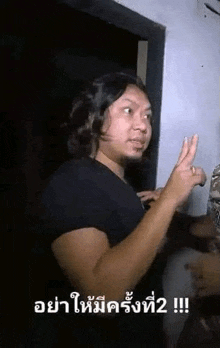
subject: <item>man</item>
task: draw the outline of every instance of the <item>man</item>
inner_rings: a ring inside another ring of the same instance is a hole
[[[191,226],[191,233],[204,239],[205,237],[209,242],[209,251],[198,255],[194,261],[189,263],[188,268],[191,272],[194,287],[196,296],[194,300],[194,310],[186,323],[178,343],[178,347],[192,347],[190,346],[209,348],[219,347],[220,343],[220,238],[220,165],[215,167],[212,176],[211,181],[207,215]]]
[[[44,220],[54,257],[73,288],[77,290],[83,297],[104,295],[106,302],[113,300],[120,302],[124,300],[126,291],[134,291],[134,298],[143,299],[158,287],[158,279],[155,270],[151,267],[159,250],[176,209],[186,200],[195,185],[204,185],[206,178],[203,169],[192,166],[196,151],[199,136],[195,135],[190,139],[185,138],[177,163],[164,189],[149,211],[145,212],[137,195],[125,180],[124,173],[127,162],[140,160],[149,144],[152,132],[151,123],[152,114],[151,107],[145,88],[140,79],[123,73],[108,74],[96,80],[80,96],[73,106],[68,127],[71,132],[69,146],[75,156],[77,148],[79,160],[64,164],[54,175],[44,195],[45,216]],[[108,324],[100,327],[100,322],[93,325],[89,318],[90,328],[84,329],[84,336],[79,339],[80,344],[112,345],[162,347],[163,343],[160,337],[159,316],[140,313],[132,316],[120,315],[113,319],[101,319]],[[107,334],[110,325],[114,325],[114,330]]]
[[[210,238],[209,248],[210,252],[202,255],[201,257],[189,266],[193,273],[194,280],[194,284],[196,288],[198,296],[202,297],[216,294],[220,294],[220,164],[214,169],[211,180],[209,199],[208,204],[208,212],[207,212],[210,222],[205,224],[195,224],[191,232],[202,237]],[[213,225],[214,222],[215,229],[211,228]]]

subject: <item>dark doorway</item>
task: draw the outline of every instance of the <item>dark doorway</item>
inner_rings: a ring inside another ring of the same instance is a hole
[[[1,65],[8,68],[4,71],[5,79],[4,111],[7,117],[15,121],[17,128],[25,128],[17,137],[18,141],[17,156],[22,157],[23,152],[27,151],[25,158],[31,157],[32,170],[29,190],[34,193],[34,189],[31,180],[35,182],[35,191],[38,180],[47,178],[66,158],[67,154],[65,144],[65,140],[60,138],[59,126],[66,117],[71,107],[72,100],[84,82],[108,72],[124,70],[136,71],[138,42],[145,39],[148,43],[147,82],[148,92],[153,106],[154,116],[154,131],[150,154],[151,170],[144,182],[145,188],[150,182],[151,188],[155,186],[158,148],[160,117],[164,40],[165,28],[127,9],[112,1],[59,1],[57,5],[56,1],[49,1],[46,5],[41,2],[36,5],[32,5],[28,2],[22,9],[11,0],[10,5],[2,11],[3,27],[2,44],[3,52]],[[35,151],[26,145],[23,132],[27,140],[35,144]],[[8,153],[4,152],[6,157],[3,161],[9,162]],[[24,175],[29,176],[27,164]],[[16,151],[13,151],[13,162],[16,157]],[[37,166],[33,174],[33,165]],[[40,177],[35,176],[40,170]],[[32,157],[36,157],[35,165]]]

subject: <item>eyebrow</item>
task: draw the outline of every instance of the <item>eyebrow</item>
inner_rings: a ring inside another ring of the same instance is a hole
[[[136,102],[128,98],[127,98],[122,99],[125,101],[129,101],[130,102],[136,104]],[[147,110],[151,111],[152,107],[151,109],[151,104],[149,104],[149,107],[146,107],[146,111],[149,111]]]

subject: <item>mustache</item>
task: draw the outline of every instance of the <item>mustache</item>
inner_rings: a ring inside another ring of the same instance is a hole
[[[118,140],[118,137],[113,136],[115,135],[110,135],[106,133],[102,133],[100,137],[101,140],[106,141],[114,141],[114,139]],[[147,139],[143,137],[139,136],[136,136],[128,138],[128,141],[136,141],[141,143],[144,144],[146,143]]]

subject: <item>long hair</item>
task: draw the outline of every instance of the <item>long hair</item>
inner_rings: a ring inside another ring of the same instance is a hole
[[[91,82],[85,90],[81,92],[77,98],[73,102],[72,110],[69,116],[69,120],[65,125],[68,129],[69,136],[68,143],[68,151],[77,158],[83,157],[91,154],[92,151],[97,152],[99,139],[102,134],[102,126],[105,119],[106,111],[112,103],[122,96],[129,84],[130,85],[135,85],[147,95],[146,89],[140,78],[123,72],[118,72],[104,75]]]

